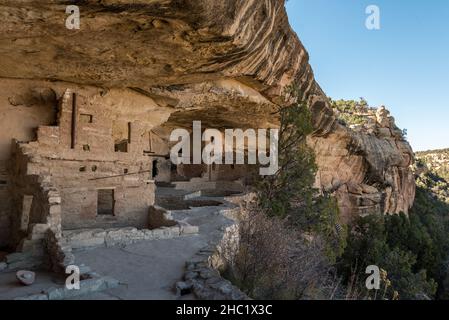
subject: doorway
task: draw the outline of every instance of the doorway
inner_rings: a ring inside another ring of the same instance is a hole
[[[115,200],[114,193],[114,189],[98,189],[97,192],[98,192],[97,199],[97,215],[108,215],[113,216],[114,214]]]

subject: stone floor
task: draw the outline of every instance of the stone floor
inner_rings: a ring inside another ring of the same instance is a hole
[[[51,287],[57,287],[62,285],[65,283],[65,279],[59,275],[45,271],[36,271],[36,279],[35,283],[31,286],[25,286],[19,283],[16,277],[16,273],[14,272],[0,273],[0,300],[10,300],[15,298],[29,295],[38,293],[43,290],[47,289]]]
[[[174,211],[173,215],[176,220],[186,220],[189,224],[199,226],[199,234],[173,239],[146,241],[122,247],[97,248],[86,251],[75,252],[76,263],[88,265],[94,270],[102,275],[113,277],[121,282],[120,287],[81,297],[77,299],[135,299],[139,300],[154,299],[178,299],[173,289],[176,282],[182,279],[186,261],[193,257],[199,250],[212,242],[216,242],[221,239],[222,230],[233,222],[220,214],[220,210],[228,208],[230,204],[218,207],[204,207],[194,208],[190,210]],[[183,297],[188,299],[194,297]]]
[[[221,239],[223,230],[233,222],[220,212],[233,206],[222,198],[212,197],[208,199],[223,202],[221,206],[198,207],[187,210],[180,210],[172,211],[173,216],[176,220],[183,221],[195,226],[199,226],[199,233],[195,235],[184,236],[179,238],[161,240],[143,241],[126,246],[106,247],[100,247],[87,250],[80,250],[74,251],[77,265],[84,264],[103,276],[109,276],[120,281],[120,287],[79,297],[74,299],[109,300],[135,299],[139,300],[154,299],[180,299],[176,295],[174,288],[175,283],[181,280],[184,273],[186,261],[192,258],[199,250],[212,243],[216,244]],[[14,272],[0,273],[0,300],[5,300],[37,293],[47,288],[64,285],[64,279],[59,278],[54,274],[43,272],[37,272],[36,283],[29,287],[21,286],[16,279]],[[186,296],[181,299],[193,299],[193,296]]]

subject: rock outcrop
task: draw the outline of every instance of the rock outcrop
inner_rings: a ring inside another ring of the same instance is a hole
[[[404,138],[402,131],[397,128],[394,122],[394,118],[389,115],[389,111],[382,107],[375,112],[366,114],[366,125],[354,126],[337,125],[332,133],[322,136],[313,136],[309,138],[311,145],[315,151],[319,169],[317,177],[317,184],[325,191],[336,194],[343,219],[348,221],[355,216],[376,213],[407,213],[413,204],[415,193],[414,175],[411,169],[414,159],[413,151],[408,143]]]
[[[316,151],[319,168],[317,182],[322,189],[337,194],[345,221],[358,214],[378,211],[389,213],[407,212],[413,202],[415,183],[409,167],[414,159],[411,148],[397,131],[393,121],[383,111],[379,112],[374,132],[358,132],[339,123],[330,106],[327,98],[315,80],[308,58],[308,54],[289,24],[283,0],[230,0],[226,1],[204,0],[87,0],[80,2],[81,26],[80,30],[68,30],[65,25],[67,1],[34,1],[0,0],[2,11],[0,31],[0,77],[27,80],[42,80],[50,89],[54,82],[70,83],[75,88],[82,86],[101,87],[106,92],[111,88],[137,92],[151,99],[161,108],[170,112],[165,128],[189,126],[193,120],[202,120],[210,127],[264,128],[278,126],[278,120],[272,113],[283,100],[283,89],[292,83],[296,83],[310,103],[315,130],[309,141]]]

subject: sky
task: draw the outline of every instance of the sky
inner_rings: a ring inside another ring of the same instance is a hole
[[[335,99],[357,99],[363,96],[373,108],[384,104],[396,119],[396,124],[402,129],[407,129],[408,139],[415,151],[445,148],[449,146],[449,0],[289,0],[286,5],[291,25],[308,51],[316,79],[327,95]],[[380,11],[380,30],[369,30],[365,25],[368,15],[364,12],[369,5],[377,5]]]

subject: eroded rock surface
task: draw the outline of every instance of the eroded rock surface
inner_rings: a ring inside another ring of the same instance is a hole
[[[415,193],[415,184],[413,172],[410,168],[414,160],[413,152],[408,142],[404,139],[402,131],[397,128],[387,109],[379,108],[376,115],[368,116],[367,127],[351,128],[338,124],[333,132],[324,136],[313,136],[309,138],[310,144],[315,151],[319,170],[317,176],[317,183],[323,190],[336,194],[343,219],[347,221],[358,215],[364,215],[372,213],[407,213],[413,204]]]

